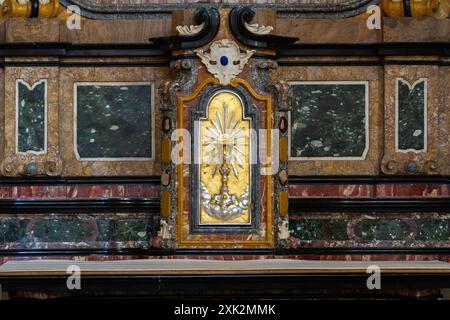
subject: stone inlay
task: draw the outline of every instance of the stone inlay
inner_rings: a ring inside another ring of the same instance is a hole
[[[289,226],[291,235],[303,240],[348,240],[346,229],[347,223],[345,220],[311,219],[305,220],[294,220],[290,221]]]
[[[103,159],[112,158],[152,158],[152,85],[148,83],[91,83],[87,84],[79,83],[75,87],[76,93],[76,149],[80,158],[94,159],[99,158]]]
[[[365,219],[358,223],[354,228],[354,232],[357,237],[362,241],[381,240],[401,240],[408,239],[411,231],[407,222],[403,220],[397,219],[377,219],[373,220]]]
[[[46,151],[46,131],[47,119],[46,115],[47,103],[47,80],[41,80],[31,85],[21,79],[17,80],[16,93],[16,103],[17,113],[16,118],[17,142],[17,152],[29,152],[40,153]]]
[[[38,214],[4,215],[0,220],[0,249],[25,248],[76,248],[80,247],[87,248],[118,248],[124,246],[129,248],[142,247],[148,247],[157,235],[159,228],[159,224],[155,213],[118,213],[70,214],[50,214]]]
[[[335,247],[448,247],[450,239],[450,212],[436,213],[414,212],[408,213],[353,213],[329,212],[325,213],[313,213],[289,214],[289,231],[293,241],[298,246]]]
[[[396,139],[397,150],[426,150],[426,79],[420,79],[411,86],[408,82],[402,79],[397,79],[396,114],[397,124],[396,122],[397,134]]]
[[[290,117],[291,132],[290,141],[290,157],[295,158],[303,158],[308,157],[321,158],[364,157],[368,147],[368,84],[364,82],[325,82],[291,82],[292,101],[293,105]]]

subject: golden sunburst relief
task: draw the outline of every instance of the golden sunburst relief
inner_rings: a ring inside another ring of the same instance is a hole
[[[247,224],[251,222],[250,215],[250,167],[249,160],[250,142],[249,138],[250,120],[243,117],[243,105],[241,100],[234,94],[230,92],[221,92],[212,98],[208,107],[208,118],[201,120],[200,130],[202,163],[200,172],[201,178],[201,184],[200,197],[201,205],[200,224]]]

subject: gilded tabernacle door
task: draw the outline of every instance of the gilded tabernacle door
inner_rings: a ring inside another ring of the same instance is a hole
[[[177,246],[222,247],[232,243],[237,247],[258,246],[265,247],[273,245],[273,213],[274,207],[272,166],[277,166],[269,156],[272,149],[272,109],[270,96],[261,96],[255,92],[247,81],[239,78],[233,79],[229,85],[223,86],[216,79],[207,77],[191,95],[179,98],[178,109],[178,134],[173,135],[175,141],[181,141],[177,138],[182,137],[183,143],[175,143],[175,155],[182,151],[183,156],[176,166],[177,183]]]
[[[191,202],[191,225],[192,231],[220,230],[225,231],[247,230],[257,225],[259,208],[253,204],[258,199],[259,193],[258,183],[259,179],[259,173],[257,151],[257,126],[260,113],[256,110],[250,111],[248,104],[249,98],[244,99],[234,90],[220,88],[213,91],[201,100],[200,109],[206,110],[193,111],[194,133],[192,175],[194,187],[193,193],[196,200]]]

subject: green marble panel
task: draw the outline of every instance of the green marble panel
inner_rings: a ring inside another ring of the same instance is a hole
[[[92,231],[89,225],[89,222],[77,219],[45,219],[40,221],[33,227],[34,235],[38,240],[40,242],[77,242],[86,241]]]
[[[291,90],[292,99],[291,124],[291,145],[290,149],[291,157],[362,157],[366,146],[366,98],[366,84],[322,84],[293,84]]]
[[[358,223],[354,228],[354,232],[357,237],[362,241],[383,240],[390,241],[399,240],[403,240],[407,239],[411,232],[409,225],[404,221],[399,219],[376,219],[372,220],[366,219]]]
[[[76,88],[77,92],[77,148],[80,158],[150,158],[152,153],[151,102],[152,89],[150,85],[125,84],[119,85],[84,85],[78,84]]]
[[[20,241],[25,237],[26,231],[26,224],[27,224],[25,220],[13,219],[0,219],[0,243],[16,242]]]
[[[398,99],[398,118],[397,122],[398,130],[397,140],[398,149],[403,150],[411,149],[420,150],[424,149],[425,145],[425,116],[424,112],[425,108],[425,80],[418,83],[412,88],[402,80],[398,79],[398,91],[397,95]]]
[[[17,81],[17,108],[18,115],[17,124],[18,128],[17,152],[25,152],[29,151],[40,152],[45,151],[46,147],[45,145],[46,123],[45,118],[46,106],[46,82],[41,82],[35,85],[31,90],[27,85],[20,81]]]
[[[147,219],[140,219],[106,219],[97,221],[99,233],[98,241],[148,241],[152,239],[156,234],[153,223]]]
[[[307,219],[305,220],[290,220],[289,223],[290,235],[299,239],[304,240],[348,240],[347,232],[346,230],[347,226],[347,222],[345,220],[311,219]]]
[[[421,219],[416,221],[418,232],[415,240],[430,241],[446,241],[450,240],[450,220],[446,219]]]

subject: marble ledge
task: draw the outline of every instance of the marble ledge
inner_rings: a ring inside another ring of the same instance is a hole
[[[375,185],[361,184],[294,184],[289,186],[289,196],[293,198],[315,198],[328,197],[357,198],[369,198],[404,197],[426,197],[430,198],[445,197],[450,197],[450,186],[447,184],[427,184],[423,183],[403,184],[396,183],[394,184],[379,184]]]
[[[32,199],[30,198],[43,199],[90,198],[159,198],[160,189],[159,185],[147,184],[129,184],[93,185],[83,184],[81,185],[37,185],[15,186],[0,186],[0,199]]]

